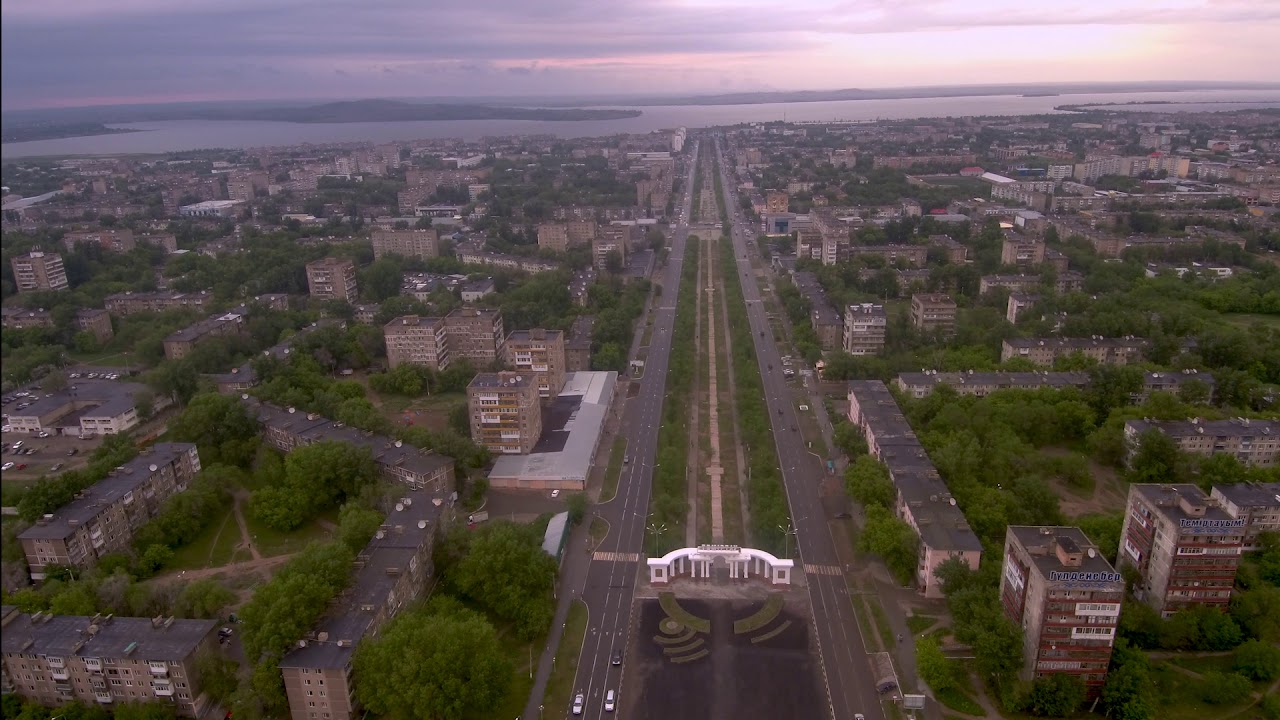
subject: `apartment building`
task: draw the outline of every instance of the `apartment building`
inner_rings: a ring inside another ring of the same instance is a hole
[[[479,373],[468,386],[467,390],[472,440],[496,454],[529,454],[540,439],[542,427],[541,407],[537,380],[533,375],[513,372]]]
[[[1029,309],[1040,300],[1040,296],[1036,294],[1021,292],[1012,292],[1008,298],[1006,308],[1006,319],[1012,324],[1016,324],[1025,311]]]
[[[822,287],[813,273],[802,271],[793,273],[792,279],[797,288],[810,304],[810,316],[811,322],[823,351],[844,348],[844,332],[846,325],[846,320],[829,302]]]
[[[566,237],[567,247],[590,246],[598,235],[598,223],[593,219],[579,219],[569,218],[564,222]]]
[[[191,353],[197,345],[213,337],[236,335],[244,331],[246,314],[242,312],[230,312],[200,321],[170,334],[163,341],[164,352],[167,359],[174,360],[182,359]]]
[[[154,312],[158,313],[176,309],[190,309],[199,312],[205,311],[214,298],[206,291],[195,293],[184,293],[173,291],[158,291],[156,292],[128,292],[108,295],[104,302],[106,311],[112,315],[123,316],[144,312]]]
[[[537,231],[538,244],[540,248],[563,252],[567,250],[569,246],[568,230],[564,223],[543,223],[538,226]]]
[[[295,720],[348,720],[364,716],[354,695],[352,660],[356,647],[362,639],[372,636],[403,609],[422,597],[431,585],[434,574],[432,553],[441,523],[441,510],[427,492],[414,491],[399,499],[373,537],[357,557],[348,590],[333,601],[322,619],[279,663],[291,716]]]
[[[856,356],[879,354],[884,348],[887,324],[887,315],[883,305],[868,303],[848,305],[844,319],[843,346],[846,353]]]
[[[540,396],[544,399],[551,399],[558,396],[564,384],[566,368],[565,341],[563,332],[556,330],[533,329],[513,331],[507,338],[505,348],[507,364],[514,370],[521,373],[531,373],[536,379]]]
[[[3,651],[3,692],[13,692],[23,698],[48,707],[59,707],[76,700],[87,706],[109,707],[121,703],[155,703],[169,706],[180,716],[198,718],[210,710],[212,699],[202,691],[196,660],[205,653],[217,652],[217,620],[56,615],[44,612],[25,614],[12,605],[0,609],[0,647]]]
[[[1079,353],[1102,364],[1115,365],[1125,365],[1140,361],[1149,341],[1133,337],[1111,338],[1096,336],[1091,338],[1011,338],[1003,341],[1001,359],[1002,363],[1014,358],[1024,358],[1037,365],[1052,365],[1056,359]]]
[[[981,561],[982,547],[887,387],[881,381],[850,381],[848,393],[849,409],[848,419],[862,431],[871,454],[886,466],[896,492],[895,511],[918,535],[921,544],[915,576],[918,588],[925,597],[942,598],[941,584],[936,575],[937,568],[948,559],[959,558],[975,571]]]
[[[984,295],[997,289],[1007,289],[1014,293],[1025,293],[1040,286],[1041,278],[1035,275],[987,275],[980,278],[979,294]]]
[[[1246,532],[1246,519],[1232,517],[1195,484],[1131,484],[1129,488],[1126,513],[1121,532],[1117,566],[1134,568],[1141,578],[1133,587],[1134,596],[1168,617],[1179,610],[1199,605],[1205,605],[1225,611],[1229,604]]]
[[[77,329],[92,334],[97,342],[104,343],[110,340],[113,336],[113,326],[109,313],[102,309],[81,309],[76,312],[75,322]]]
[[[597,271],[604,272],[608,269],[608,259],[611,254],[616,253],[625,266],[628,251],[627,244],[622,238],[615,236],[599,236],[593,241],[592,248],[593,266]]]
[[[835,251],[837,257],[830,263],[825,261],[826,248],[824,242],[824,264],[830,264],[846,258],[869,257],[881,258],[886,265],[893,267],[902,264],[912,267],[922,267],[926,264],[928,247],[924,245],[876,245],[860,246],[851,244],[843,248],[843,252]]]
[[[785,213],[789,211],[789,197],[786,192],[772,191],[768,191],[765,195],[765,212],[770,213]]]
[[[917,373],[900,373],[893,383],[903,392],[916,399],[927,397],[939,386],[945,386],[954,390],[957,394],[984,397],[998,391],[1012,389],[1031,390],[1045,388],[1061,389],[1087,387],[1090,381],[1089,372],[942,372],[934,370]]]
[[[592,338],[594,326],[594,315],[582,315],[576,317],[570,331],[570,335],[565,345],[565,366],[566,372],[591,371],[591,360]]]
[[[496,284],[493,277],[464,282],[459,288],[461,300],[465,303],[472,303],[477,302],[485,297],[495,294],[496,290]]]
[[[105,250],[122,253],[133,250],[137,245],[133,232],[123,228],[101,228],[97,230],[69,232],[63,236],[63,244],[69,251],[73,251],[82,244],[95,244]]]
[[[393,319],[384,326],[384,338],[387,351],[388,367],[393,368],[406,363],[424,365],[434,370],[441,371],[447,369],[450,363],[450,350],[446,325],[443,318],[407,315]]]
[[[17,292],[52,291],[69,289],[69,285],[61,256],[57,253],[37,251],[31,252],[11,258],[11,266]]]
[[[1059,673],[1075,674],[1084,684],[1090,697],[1097,697],[1106,679],[1125,590],[1124,579],[1103,556],[1095,544],[1077,527],[1039,526],[1008,526],[1006,533],[1000,589],[1000,597],[1006,615],[1023,630],[1023,679],[1029,681]]]
[[[434,228],[425,228],[421,229],[376,229],[372,232],[371,239],[375,260],[391,254],[409,258],[427,259],[439,256],[439,231]]]
[[[474,245],[465,247],[460,246],[455,251],[455,256],[465,265],[475,265],[505,268],[534,274],[555,271],[561,267],[559,263],[530,257],[488,252]]]
[[[1243,551],[1247,552],[1260,549],[1259,536],[1263,533],[1280,533],[1280,482],[1273,483],[1218,485],[1211,487],[1210,500],[1215,502],[1229,515],[1234,519],[1245,521],[1244,531]]]
[[[469,307],[461,307],[448,314],[444,319],[451,359],[467,358],[478,367],[485,367],[500,361],[504,356],[504,345],[505,337],[501,310]]]
[[[368,449],[385,479],[414,488],[444,493],[453,487],[454,465],[453,459],[372,432],[359,430],[314,413],[299,412],[294,408],[284,408],[241,396],[243,402],[262,428],[264,441],[279,451],[286,453],[296,448],[323,442],[338,442]]]
[[[354,262],[349,260],[329,257],[306,264],[309,292],[312,297],[322,300],[341,300],[354,304],[358,296]]]
[[[109,472],[108,476],[78,494],[75,499],[52,513],[46,514],[18,536],[28,563],[33,581],[39,582],[45,578],[45,568],[50,565],[66,565],[82,568],[92,566],[101,555],[128,550],[134,532],[154,516],[163,502],[175,493],[183,491],[201,468],[196,445],[188,443],[157,443],[124,465]]]
[[[10,329],[45,328],[54,328],[54,322],[52,312],[42,309],[30,310],[13,306],[0,309],[0,320],[2,327]]]
[[[1280,462],[1280,422],[1274,420],[1239,418],[1203,422],[1199,417],[1188,420],[1162,422],[1143,419],[1128,420],[1125,424],[1125,435],[1131,458],[1138,448],[1142,435],[1149,431],[1157,431],[1169,438],[1184,452],[1205,456],[1222,453],[1231,455],[1243,464],[1265,468],[1276,467]]]
[[[950,336],[954,334],[955,330],[957,307],[955,301],[945,294],[913,294],[910,313],[912,325],[922,331]]]
[[[1007,234],[1002,242],[1001,257],[1001,265],[1024,267],[1031,267],[1045,262],[1046,244],[1038,239]]]
[[[957,265],[964,264],[967,260],[967,247],[950,237],[949,235],[940,234],[928,236],[928,246],[941,248],[947,252],[948,263]]]

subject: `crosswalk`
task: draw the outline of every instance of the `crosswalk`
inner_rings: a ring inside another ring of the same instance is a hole
[[[836,566],[805,563],[803,567],[805,573],[810,574],[837,576],[842,575],[842,569]]]
[[[591,558],[595,561],[612,562],[638,562],[641,556],[637,553],[625,553],[596,551]]]

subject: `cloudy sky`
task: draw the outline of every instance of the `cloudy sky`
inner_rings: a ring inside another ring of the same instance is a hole
[[[202,100],[707,92],[1049,81],[1209,80],[1276,81],[1275,43],[1280,34],[1280,0],[4,0],[0,5],[0,97],[4,110],[37,107]]]

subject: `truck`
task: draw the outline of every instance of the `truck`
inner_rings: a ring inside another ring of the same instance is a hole
[[[488,511],[478,511],[468,515],[468,524],[475,524],[487,521],[489,519],[489,515]]]

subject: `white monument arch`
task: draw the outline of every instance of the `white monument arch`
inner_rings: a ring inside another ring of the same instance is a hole
[[[651,584],[667,584],[675,577],[686,573],[693,578],[709,578],[716,560],[723,560],[728,564],[731,579],[745,579],[754,576],[761,577],[772,584],[789,585],[794,562],[789,559],[780,559],[766,551],[734,545],[701,545],[674,550],[659,558],[647,558]]]

